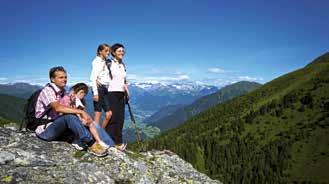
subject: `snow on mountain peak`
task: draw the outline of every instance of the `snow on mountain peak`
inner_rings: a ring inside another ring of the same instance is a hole
[[[155,81],[149,81],[145,82],[134,82],[130,84],[130,87],[134,88],[138,88],[147,91],[152,92],[161,91],[165,91],[171,93],[183,93],[181,94],[188,93],[196,93],[200,92],[209,91],[209,93],[214,92],[218,90],[218,88],[214,86],[203,84],[205,83],[199,83],[192,81],[175,82],[171,83],[166,83]]]

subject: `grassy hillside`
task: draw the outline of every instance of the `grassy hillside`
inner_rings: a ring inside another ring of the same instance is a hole
[[[171,130],[145,143],[148,149],[170,149],[188,161],[199,170],[225,183],[297,183],[302,182],[309,183],[329,181],[328,171],[329,167],[329,52],[303,68],[280,77],[264,85],[260,88],[252,92],[211,108],[191,118],[185,123],[179,127]]]
[[[11,121],[17,123],[21,122],[21,121],[23,117],[23,109],[26,102],[26,100],[16,97],[4,94],[0,94],[0,117],[4,117],[3,118]]]

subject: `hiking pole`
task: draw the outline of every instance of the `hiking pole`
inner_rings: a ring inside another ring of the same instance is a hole
[[[144,151],[144,148],[141,142],[141,138],[140,133],[135,120],[134,116],[132,112],[130,103],[129,102],[129,98],[127,94],[125,94],[126,96],[125,95],[126,99],[126,103],[128,106],[128,108],[131,120],[133,124],[133,128],[134,127],[137,140],[137,142],[139,146],[141,149],[141,151]]]

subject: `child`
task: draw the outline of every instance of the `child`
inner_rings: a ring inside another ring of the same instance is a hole
[[[82,110],[86,109],[85,108],[85,105],[84,98],[88,92],[88,87],[86,84],[82,83],[76,83],[71,89],[70,93],[66,95],[60,100],[60,104],[74,108],[78,108]],[[95,141],[105,149],[108,149],[109,147],[114,145],[113,141],[108,137],[104,137],[105,135],[100,131],[105,131],[94,122],[92,121],[88,121],[77,115],[81,120],[81,121],[84,125],[89,127],[89,129],[95,140]],[[106,140],[104,143],[98,134],[101,133],[103,139]]]
[[[94,119],[97,124],[99,124],[100,119],[102,111],[103,109],[105,113],[105,117],[101,125],[104,128],[110,120],[112,115],[112,113],[109,107],[109,102],[105,97],[105,96],[108,92],[107,87],[108,89],[110,79],[109,72],[108,68],[107,68],[105,60],[107,59],[111,50],[110,46],[107,44],[101,44],[100,46],[99,44],[97,51],[97,55],[93,61],[92,64],[92,69],[90,78],[92,87],[93,94],[94,110]]]

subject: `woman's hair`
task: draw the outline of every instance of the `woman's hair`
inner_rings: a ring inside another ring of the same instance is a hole
[[[111,48],[108,44],[104,43],[102,44],[100,44],[97,49],[97,56],[99,56],[99,53],[105,49],[105,48],[109,48],[111,52]]]
[[[113,57],[115,56],[114,53],[117,49],[121,48],[125,48],[122,44],[118,43],[115,43],[115,44],[111,46],[112,51],[111,54]]]
[[[87,96],[88,92],[88,86],[84,83],[78,83],[76,84],[75,85],[71,87],[71,91],[72,89],[75,95],[76,94],[81,90],[83,90]],[[83,104],[84,105],[86,104],[84,99],[81,99],[81,101]]]

